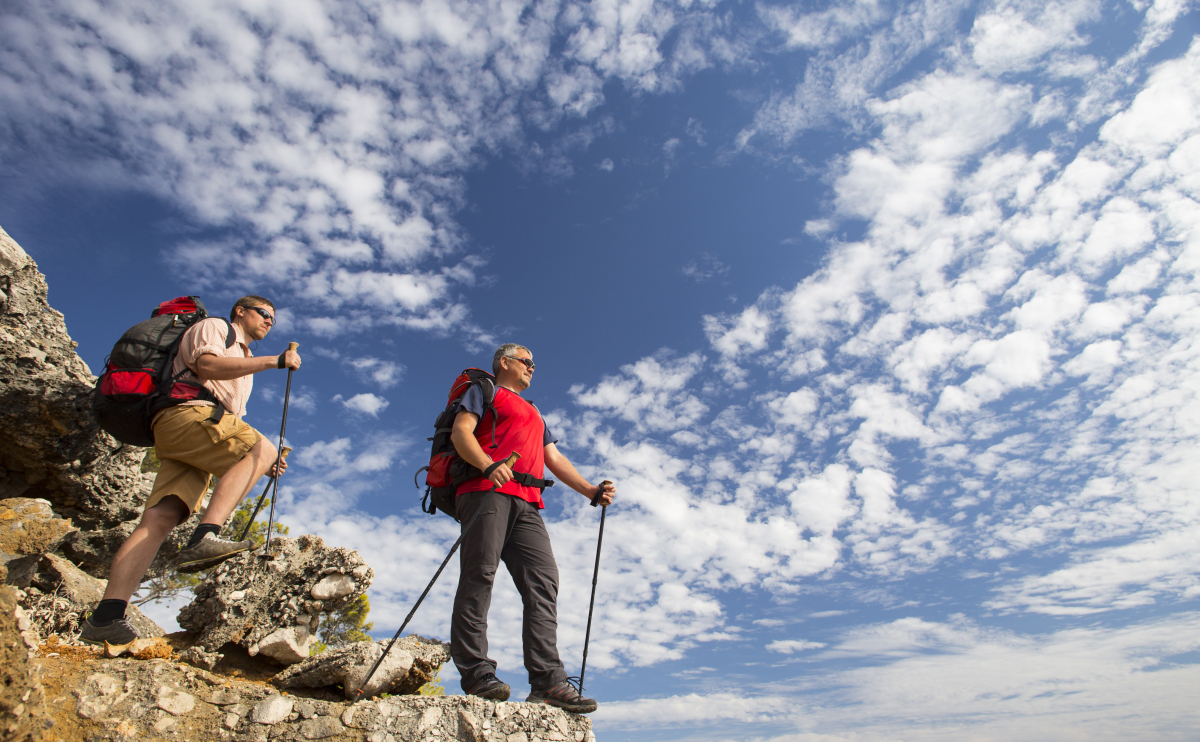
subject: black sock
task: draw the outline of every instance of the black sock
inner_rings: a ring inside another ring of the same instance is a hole
[[[220,525],[210,524],[201,524],[195,530],[185,548],[189,548],[196,545],[203,539],[206,534],[211,533],[215,536],[219,536],[221,529]]]
[[[98,627],[105,626],[116,620],[124,618],[126,610],[128,605],[127,601],[116,599],[103,599],[92,612],[89,619],[93,625]]]

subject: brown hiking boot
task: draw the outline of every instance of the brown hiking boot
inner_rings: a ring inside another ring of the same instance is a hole
[[[493,674],[489,673],[467,691],[468,695],[471,695],[487,699],[499,701],[507,701],[511,692],[510,686],[501,681]]]
[[[568,680],[564,680],[548,688],[540,690],[533,689],[525,701],[531,703],[542,703],[560,708],[573,713],[582,714],[594,712],[598,707],[597,701],[582,697],[578,689]]]
[[[182,549],[178,554],[175,561],[176,569],[181,572],[190,573],[200,571],[214,567],[229,558],[252,548],[254,544],[249,540],[233,542],[221,539],[210,533],[206,533],[199,543],[193,546]]]

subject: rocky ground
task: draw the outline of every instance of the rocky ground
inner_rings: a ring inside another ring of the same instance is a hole
[[[62,315],[48,305],[46,282],[33,260],[0,228],[0,582],[0,739],[25,742],[184,740],[188,742],[294,740],[573,742],[594,742],[589,719],[542,705],[494,702],[465,696],[425,696],[417,693],[449,658],[447,644],[413,635],[399,640],[365,688],[365,676],[383,652],[383,642],[365,641],[309,656],[322,616],[359,597],[370,585],[374,573],[355,551],[308,536],[273,540],[270,553],[244,554],[207,573],[178,620],[184,632],[169,635],[134,607],[127,615],[145,638],[128,646],[99,649],[77,643],[81,616],[100,599],[110,558],[135,526],[151,481],[139,471],[145,450],[124,446],[99,429],[89,413],[95,377],[75,352]],[[160,573],[194,527],[190,521],[175,529],[151,570]]]

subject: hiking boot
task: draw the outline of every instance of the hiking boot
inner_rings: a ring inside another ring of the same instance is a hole
[[[511,690],[510,686],[499,680],[494,674],[488,673],[467,692],[467,694],[487,699],[499,701],[505,701],[509,698]]]
[[[90,614],[80,625],[80,639],[85,643],[102,646],[106,643],[116,646],[128,644],[141,637],[138,631],[128,620],[123,618],[114,620],[102,626],[93,625]]]
[[[176,569],[180,572],[189,573],[201,571],[216,566],[227,559],[237,554],[253,548],[253,542],[249,540],[235,542],[221,539],[210,533],[206,533],[200,542],[193,546],[182,549],[177,555],[175,563]]]
[[[548,688],[540,690],[533,689],[525,701],[531,703],[542,703],[560,708],[573,713],[581,714],[594,712],[599,706],[595,700],[582,697],[577,688],[568,680],[564,680]]]

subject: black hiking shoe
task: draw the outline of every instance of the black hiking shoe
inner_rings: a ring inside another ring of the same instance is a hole
[[[123,618],[114,620],[101,626],[92,623],[90,614],[80,625],[80,640],[89,644],[103,646],[107,643],[113,645],[126,645],[141,637],[138,631],[128,620]]]
[[[175,565],[178,572],[191,573],[201,571],[216,566],[229,558],[252,548],[254,544],[249,540],[235,542],[221,539],[210,533],[206,533],[199,543],[193,546],[182,549],[177,555]]]
[[[510,686],[501,681],[493,674],[489,673],[473,686],[467,693],[471,695],[487,699],[499,701],[506,701],[510,696],[511,691]]]
[[[582,714],[594,712],[598,708],[598,704],[594,699],[584,698],[569,678],[548,688],[540,690],[533,689],[525,701],[531,703],[542,703],[560,708],[573,713]]]

